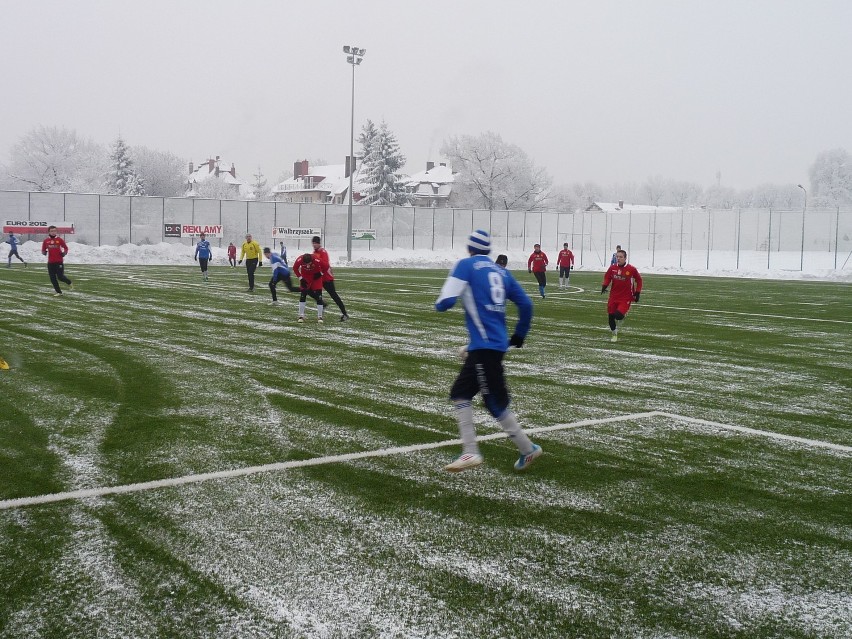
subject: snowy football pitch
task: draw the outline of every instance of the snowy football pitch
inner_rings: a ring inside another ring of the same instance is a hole
[[[440,470],[458,451],[457,432],[445,397],[458,365],[453,353],[465,341],[460,309],[438,315],[431,308],[446,272],[388,269],[342,271],[338,284],[353,321],[296,324],[296,297],[282,294],[282,307],[270,307],[262,285],[249,297],[242,272],[216,268],[206,286],[192,267],[71,266],[76,291],[54,300],[42,268],[0,270],[0,286],[9,304],[0,325],[0,354],[11,368],[0,372],[0,545],[0,637],[500,637],[842,637],[852,634],[852,430],[852,298],[848,284],[650,276],[617,344],[609,344],[598,273],[574,274],[571,289],[536,301],[533,329],[526,346],[507,355],[507,371],[517,414],[547,453],[526,475],[512,472],[514,451],[480,409],[476,412],[487,465],[455,476]]]

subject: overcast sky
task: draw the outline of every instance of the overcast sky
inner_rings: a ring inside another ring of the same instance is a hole
[[[341,164],[349,151],[351,72],[341,48],[346,44],[367,48],[366,60],[356,69],[355,134],[367,118],[388,123],[408,160],[407,172],[423,170],[427,161],[439,161],[440,144],[450,135],[493,131],[520,147],[558,183],[593,180],[600,183],[641,182],[653,175],[711,185],[720,171],[723,185],[743,189],[763,182],[802,183],[818,151],[852,145],[852,0],[533,0],[526,2],[497,0],[361,1],[159,0],[128,2],[81,0],[0,0],[0,160],[7,162],[12,145],[37,125],[63,126],[105,145],[121,134],[127,143],[175,153],[197,163],[214,154],[236,164],[238,176],[249,182],[259,165],[271,183],[298,158],[317,158]]]

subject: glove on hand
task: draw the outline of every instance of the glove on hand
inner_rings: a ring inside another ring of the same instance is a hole
[[[197,257],[194,257],[194,261],[197,261]]]
[[[509,345],[518,348],[522,348],[524,341],[524,337],[522,337],[516,333],[511,336],[509,341]]]
[[[241,265],[243,260],[241,259],[238,261],[238,265],[239,264]]]
[[[639,302],[640,296],[640,292],[635,292],[633,295],[634,300],[635,302]]]
[[[602,286],[601,290],[601,294],[607,292],[607,286]]]
[[[306,279],[302,278],[300,280],[300,284],[302,288],[307,289],[308,287],[308,282]]]
[[[322,273],[321,272],[317,272],[313,274],[313,279],[319,279],[322,277]]]

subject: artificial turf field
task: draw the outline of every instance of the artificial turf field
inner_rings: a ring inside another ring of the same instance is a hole
[[[459,365],[454,353],[466,340],[460,307],[439,315],[432,307],[447,271],[403,269],[341,269],[337,285],[353,320],[342,324],[332,304],[325,324],[297,324],[297,295],[281,293],[282,306],[270,307],[264,268],[255,294],[247,294],[244,271],[215,267],[206,285],[193,267],[71,266],[67,268],[76,290],[54,299],[43,265],[0,270],[0,355],[10,366],[0,376],[0,637],[852,637],[852,288],[849,284],[646,275],[642,298],[627,317],[618,343],[610,344],[599,273],[574,273],[569,291],[558,291],[552,270],[547,300],[538,299],[531,275],[515,272],[535,301],[533,327],[524,348],[507,354],[506,367],[515,412],[545,453],[525,474],[511,470],[517,453],[480,406],[475,412],[486,465],[455,475],[441,470],[461,449],[447,393]]]

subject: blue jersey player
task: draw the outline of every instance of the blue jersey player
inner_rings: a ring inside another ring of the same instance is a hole
[[[293,292],[298,292],[301,290],[292,284],[290,270],[285,260],[279,255],[274,254],[269,247],[264,247],[263,252],[265,259],[269,261],[272,269],[272,275],[268,285],[273,299],[273,304],[278,304],[276,287],[279,281],[283,281],[288,291]]]
[[[200,233],[200,239],[196,246],[194,258],[199,264],[203,277],[204,282],[208,282],[208,265],[209,261],[212,257],[212,249],[210,243],[206,238],[205,232]]]
[[[451,472],[459,472],[480,465],[484,460],[479,450],[473,421],[472,400],[480,392],[487,409],[518,448],[520,456],[513,468],[524,471],[542,452],[541,447],[533,443],[521,428],[513,411],[509,410],[510,397],[504,378],[503,357],[510,346],[521,348],[530,328],[533,310],[532,302],[509,271],[498,266],[487,256],[491,249],[489,233],[478,229],[468,238],[469,257],[460,260],[452,269],[435,304],[436,311],[447,311],[460,298],[464,308],[466,325],[470,338],[464,363],[450,391],[450,399],[454,406],[463,445],[462,454],[444,468]],[[511,300],[518,308],[519,318],[510,339],[506,329],[506,300]]]

